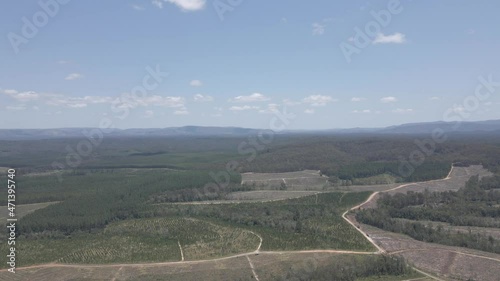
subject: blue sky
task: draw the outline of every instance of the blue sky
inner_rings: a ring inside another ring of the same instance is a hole
[[[500,25],[498,1],[349,1],[178,0],[132,1],[117,0],[96,1],[41,0],[37,1],[1,1],[0,11],[0,128],[98,127],[103,118],[109,118],[117,128],[167,127],[189,125],[232,126],[267,128],[274,114],[285,111],[296,115],[286,129],[313,129],[384,126],[404,123],[443,120],[452,113],[467,121],[493,119],[500,119],[500,87],[495,81],[500,81]],[[490,80],[489,95],[478,100],[474,93],[481,84],[479,77]],[[367,37],[366,45],[356,38]],[[161,72],[155,80],[151,72]],[[388,16],[381,20],[373,14]]]

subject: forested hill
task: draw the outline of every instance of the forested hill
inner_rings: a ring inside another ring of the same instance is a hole
[[[190,126],[184,127],[152,128],[141,129],[143,128],[133,129],[109,129],[103,130],[96,128],[65,128],[43,129],[0,129],[0,140],[29,140],[44,139],[67,138],[77,138],[102,133],[107,136],[120,137],[151,137],[174,136],[244,136],[253,134],[257,134],[260,130],[235,127],[212,127]]]
[[[491,120],[487,121],[467,122],[455,123],[457,122],[440,122],[418,123],[406,124],[381,128],[363,128],[341,129],[316,130],[314,131],[307,130],[285,131],[279,133],[283,134],[349,134],[353,133],[390,134],[431,134],[434,130],[438,129],[446,133],[459,133],[468,134],[480,132],[500,135],[500,120]],[[192,126],[186,126],[182,127],[152,128],[122,129],[112,129],[106,131],[106,135],[120,137],[151,137],[174,136],[238,136],[255,135],[263,130],[257,129],[234,127],[214,127]],[[81,137],[93,131],[100,130],[95,128],[56,128],[52,129],[0,129],[0,140],[46,139],[59,138],[74,138]]]
[[[486,121],[466,122],[441,122],[411,123],[393,126],[378,128],[360,128],[338,129],[325,130],[321,131],[316,131],[316,133],[339,134],[415,134],[431,134],[433,131],[438,130],[445,133],[468,134],[480,132],[481,133],[487,133],[500,135],[500,120],[490,120]]]

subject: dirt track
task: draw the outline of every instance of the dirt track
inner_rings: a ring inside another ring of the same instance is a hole
[[[343,214],[344,219],[354,226],[359,225],[357,229],[367,237],[370,242],[379,249],[379,252],[385,252],[392,255],[400,255],[420,269],[438,276],[447,280],[456,280],[472,278],[475,280],[485,280],[498,281],[498,276],[500,276],[500,255],[465,248],[445,246],[429,243],[417,241],[407,236],[396,234],[358,223],[353,216],[348,216],[348,211]],[[410,190],[421,191],[425,189],[433,190],[443,190],[444,182],[453,180],[453,185],[446,190],[458,190],[472,174],[467,168],[452,168],[447,177],[443,179],[417,183],[404,184],[394,188],[379,192],[375,192],[364,202],[350,209],[352,210],[362,207],[372,208],[376,206],[375,202],[380,193],[389,193],[402,192]],[[437,280],[443,280],[437,277],[424,274]],[[474,166],[470,169],[477,172],[477,167]],[[479,174],[484,176],[490,174],[485,172]],[[484,267],[485,270],[478,269]]]

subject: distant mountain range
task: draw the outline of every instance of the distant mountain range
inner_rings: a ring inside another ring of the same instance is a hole
[[[114,129],[106,130],[105,135],[107,136],[126,137],[145,137],[150,136],[154,137],[169,136],[227,136],[250,135],[261,131],[257,129],[253,129],[234,127],[215,127],[193,126],[185,126],[183,127],[155,128],[138,129]],[[84,137],[85,134],[93,130],[100,130],[93,128],[56,128],[54,129],[0,129],[0,140],[12,140],[35,139],[69,138]]]
[[[342,129],[314,130],[286,131],[280,133],[282,134],[408,134],[431,134],[435,129],[439,129],[447,133],[475,133],[486,132],[500,135],[500,120],[490,120],[488,121],[466,122],[458,123],[446,122],[412,123],[382,128],[358,128]],[[172,136],[241,136],[257,134],[260,130],[256,129],[233,127],[214,127],[192,126],[185,126],[183,127],[155,128],[147,129],[115,129],[109,130],[106,134],[107,136],[126,137],[144,137],[149,136],[153,137]],[[83,137],[85,132],[92,130],[92,128],[57,128],[55,129],[0,129],[0,140],[16,140],[39,139],[66,138],[72,138]]]
[[[486,121],[466,122],[457,123],[455,122],[442,122],[444,121],[421,123],[411,123],[387,127],[381,128],[356,128],[348,129],[328,130],[329,132],[340,133],[366,133],[389,134],[431,134],[434,130],[439,129],[446,133],[461,133],[484,132],[496,132],[500,133],[500,120],[490,120]]]

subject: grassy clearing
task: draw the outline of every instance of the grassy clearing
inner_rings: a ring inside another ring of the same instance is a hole
[[[352,180],[352,184],[355,185],[372,185],[387,184],[391,184],[396,183],[401,181],[401,179],[394,176],[390,174],[384,173],[386,174],[382,174],[363,178],[355,178]]]

